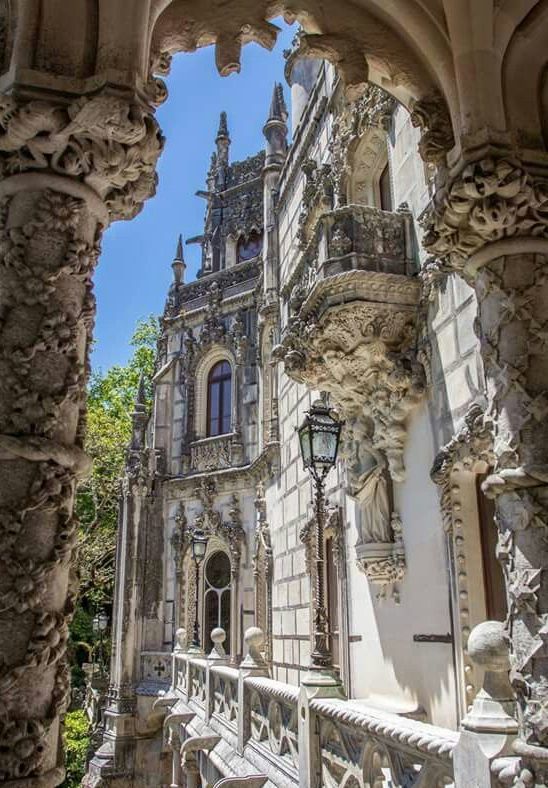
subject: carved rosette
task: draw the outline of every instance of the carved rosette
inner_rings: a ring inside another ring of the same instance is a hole
[[[403,455],[405,444],[407,418],[424,393],[424,372],[416,357],[415,342],[419,283],[403,276],[365,271],[354,271],[324,279],[314,286],[298,314],[291,318],[281,346],[276,349],[276,356],[284,359],[286,374],[314,390],[326,391],[343,417],[351,424],[359,424],[361,436],[365,446],[386,456],[392,480],[399,481],[404,477]],[[355,294],[353,300],[347,300],[349,291]]]

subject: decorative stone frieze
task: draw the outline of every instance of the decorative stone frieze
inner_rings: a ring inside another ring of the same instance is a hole
[[[209,471],[232,467],[235,464],[232,457],[233,442],[235,438],[235,433],[221,436],[203,439],[190,444],[191,459],[190,460],[190,471]]]
[[[89,186],[105,204],[110,220],[131,218],[139,212],[145,199],[154,194],[157,180],[155,167],[163,146],[163,138],[153,116],[137,104],[132,104],[114,95],[102,94],[92,97],[82,97],[68,106],[35,100],[23,102],[6,95],[0,97],[0,172],[4,178],[24,172],[49,172],[76,180]]]

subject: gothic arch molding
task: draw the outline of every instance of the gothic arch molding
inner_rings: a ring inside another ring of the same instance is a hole
[[[208,376],[212,368],[220,361],[226,361],[230,364],[232,377],[231,383],[232,391],[232,427],[236,422],[234,389],[235,381],[235,360],[233,356],[227,348],[221,346],[217,346],[208,350],[206,354],[197,362],[195,374],[195,390],[194,394],[195,408],[195,419],[194,426],[196,433],[199,438],[205,437],[207,432],[207,396]]]

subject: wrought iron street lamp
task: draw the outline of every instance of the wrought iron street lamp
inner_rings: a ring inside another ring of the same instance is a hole
[[[342,422],[334,418],[329,407],[321,400],[315,400],[298,430],[301,453],[305,470],[309,470],[315,483],[315,557],[316,573],[315,580],[314,649],[311,655],[310,670],[313,674],[309,683],[337,683],[332,674],[333,661],[328,642],[328,625],[325,601],[324,564],[325,484],[325,478],[336,462],[342,427]]]
[[[194,631],[192,646],[192,650],[200,651],[201,649],[199,630],[199,576],[200,566],[205,556],[207,548],[208,538],[203,529],[195,529],[193,533],[191,545],[192,549],[192,556],[195,563],[195,608]]]

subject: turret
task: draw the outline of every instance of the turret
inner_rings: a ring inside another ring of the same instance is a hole
[[[148,418],[146,404],[146,395],[144,374],[141,374],[133,412],[131,414],[132,430],[132,434],[130,447],[130,451],[139,451],[145,447],[145,434]]]
[[[183,252],[183,243],[182,236],[179,234],[175,256],[172,263],[172,267],[174,278],[174,285],[179,285],[184,284],[186,267]]]
[[[226,177],[226,173],[229,163],[229,156],[230,140],[227,123],[227,117],[226,112],[222,111],[220,115],[219,127],[215,141],[217,150],[215,163],[217,178],[217,184],[222,187],[225,183]]]
[[[283,164],[287,151],[287,122],[288,114],[285,102],[282,85],[276,82],[274,85],[271,103],[267,120],[262,130],[267,142],[266,149],[266,167],[275,164]]]
[[[284,98],[283,89],[281,84],[275,82],[268,117],[262,132],[266,139],[266,152],[265,165],[263,171],[264,236],[263,245],[263,265],[264,289],[266,304],[270,305],[276,303],[278,292],[278,247],[276,205],[276,198],[281,170],[287,154],[287,122],[288,114]]]
[[[291,131],[294,136],[315,83],[322,64],[322,59],[309,58],[299,55],[299,32],[292,41],[292,48],[283,52],[286,58],[285,75],[286,80],[291,89]]]

